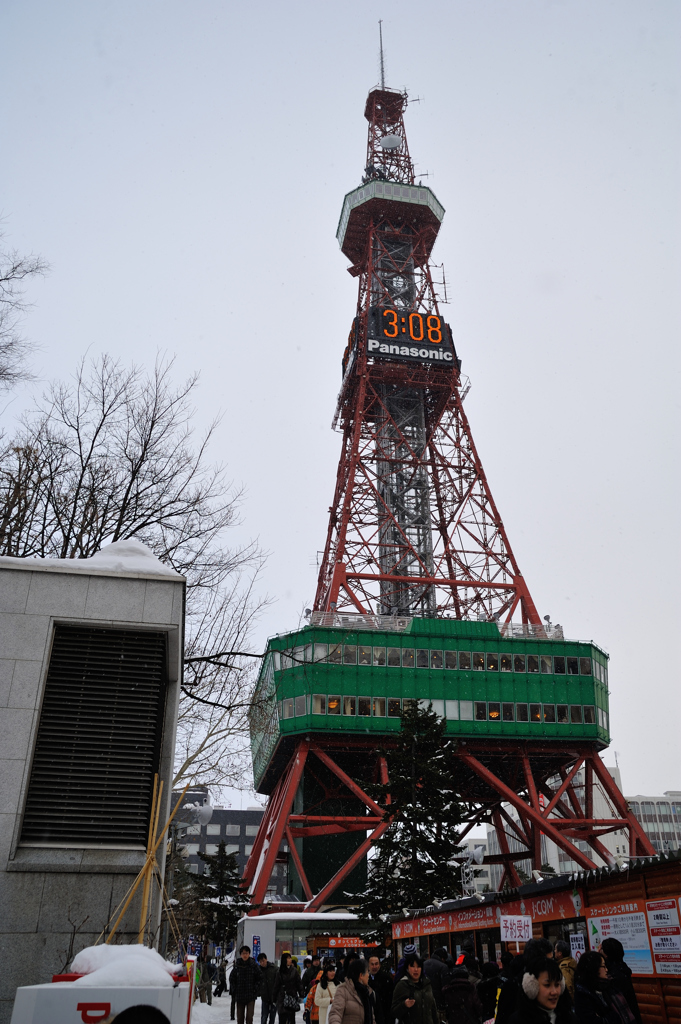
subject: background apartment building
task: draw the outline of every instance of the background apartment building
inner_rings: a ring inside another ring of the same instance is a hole
[[[221,841],[225,843],[226,852],[235,854],[240,873],[244,871],[264,812],[263,808],[255,806],[240,810],[214,805],[209,822],[205,825],[189,822],[190,814],[177,813],[183,823],[178,829],[177,840],[178,848],[184,858],[188,871],[202,875],[206,866],[198,854],[216,855]],[[265,898],[287,901],[288,846],[282,842]],[[183,805],[197,803],[202,806],[209,803],[209,793],[207,787],[195,787],[187,791]],[[174,791],[173,807],[180,794]]]

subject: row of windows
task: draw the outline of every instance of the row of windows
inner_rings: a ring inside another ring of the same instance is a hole
[[[402,709],[414,703],[431,708],[439,717],[451,720],[472,721],[534,722],[557,724],[599,724],[603,729],[608,729],[608,714],[592,705],[524,703],[484,701],[425,699],[420,700],[378,697],[363,697],[317,694],[285,699],[279,703],[279,716],[285,719],[304,716],[310,713],[317,715],[338,715],[368,717],[399,717]]]
[[[206,844],[203,851],[206,855],[215,856],[218,854],[219,844]],[[187,844],[186,849],[189,856],[198,855],[200,848],[200,844]],[[240,851],[240,846],[236,844],[225,844],[225,851],[228,855],[233,853],[238,855]],[[253,845],[247,845],[243,851],[246,856],[249,856],[253,849]]]
[[[321,642],[297,647],[285,652],[273,652],[275,670],[288,669],[297,664],[309,662],[324,662],[330,664],[384,667],[421,668],[497,672],[538,673],[562,675],[587,676],[593,675],[603,683],[607,683],[607,669],[594,659],[574,656],[531,655],[487,652],[451,651],[394,647],[377,647],[349,644],[328,645]]]
[[[643,822],[670,822],[675,821],[681,824],[681,802],[656,801],[642,801],[640,804],[633,800],[630,804],[631,810],[638,819]]]
[[[207,836],[208,835],[218,836],[222,834],[229,836],[241,836],[241,826],[238,824],[230,824],[210,823],[205,826]],[[245,836],[253,836],[257,835],[259,825],[246,825],[244,831]],[[192,825],[186,828],[187,835],[197,835],[201,834],[201,825]]]

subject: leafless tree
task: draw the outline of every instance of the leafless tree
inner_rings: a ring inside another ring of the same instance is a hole
[[[106,357],[80,364],[72,382],[53,385],[0,448],[0,555],[85,558],[112,541],[136,537],[187,578],[186,674],[181,707],[176,783],[199,782],[215,787],[244,779],[245,721],[259,659],[252,649],[252,630],[259,605],[253,586],[264,558],[254,543],[231,549],[226,536],[237,523],[241,494],[226,481],[224,470],[209,463],[208,446],[216,426],[214,422],[202,437],[196,437],[193,424],[196,375],[178,387],[172,385],[172,361],[159,360],[150,376]]]
[[[42,257],[31,254],[26,256],[22,255],[16,250],[5,248],[3,244],[4,234],[0,231],[0,389],[7,389],[31,376],[26,367],[26,360],[31,347],[21,331],[21,325],[24,315],[32,306],[25,299],[24,283],[28,278],[45,275],[49,269],[49,265]]]

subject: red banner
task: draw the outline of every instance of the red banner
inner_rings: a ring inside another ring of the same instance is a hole
[[[579,917],[584,915],[584,899],[581,891],[563,892],[539,895],[506,903],[472,906],[467,908],[431,914],[392,923],[393,939],[403,939],[408,937],[500,927],[501,915],[531,916],[533,922],[539,922]]]

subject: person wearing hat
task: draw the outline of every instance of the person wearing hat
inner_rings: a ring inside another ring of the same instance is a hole
[[[455,966],[447,974],[443,982],[442,997],[444,1010],[448,1024],[474,1024],[483,1020],[483,1010],[477,994],[476,986],[471,984],[468,970],[464,965]]]
[[[406,943],[403,949],[403,954],[397,965],[394,980],[396,984],[406,973],[406,958],[417,953],[416,945],[412,943]]]

